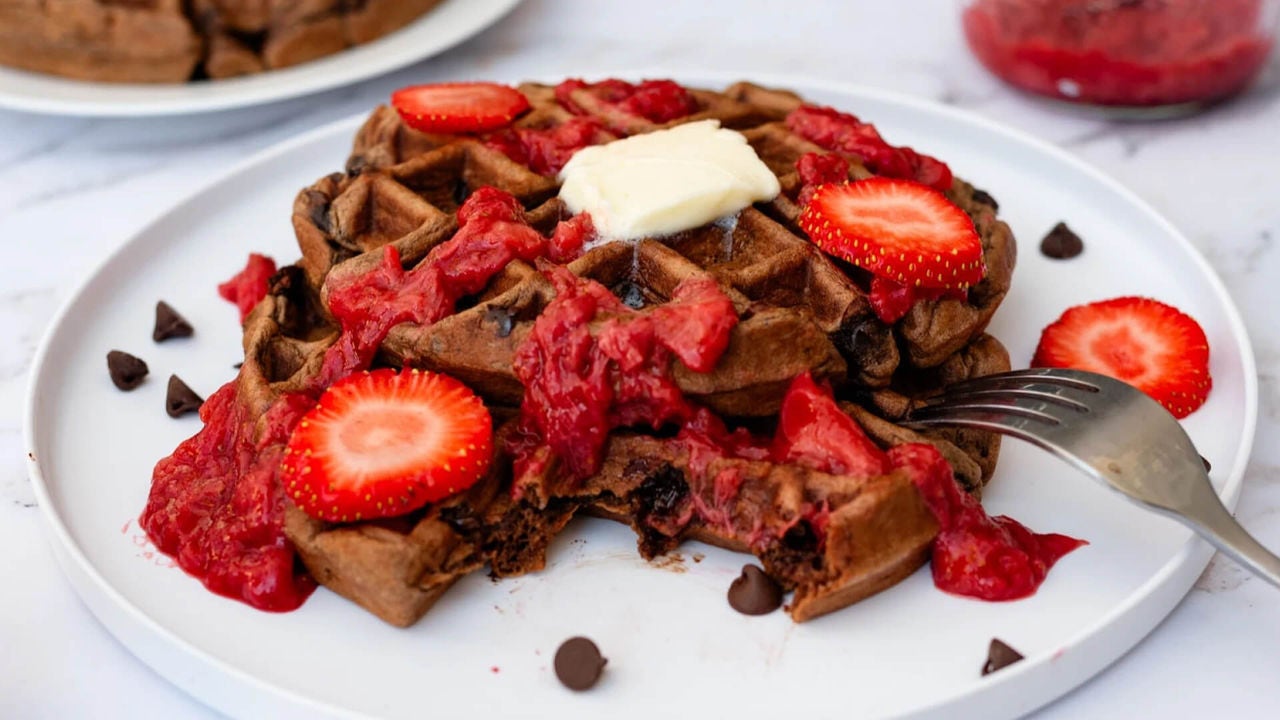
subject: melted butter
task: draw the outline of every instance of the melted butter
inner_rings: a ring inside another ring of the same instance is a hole
[[[589,212],[600,241],[631,240],[664,235],[690,229],[736,214],[753,202],[769,200],[779,194],[778,180],[739,133],[721,128],[717,121],[707,119],[579,150],[561,171],[561,198],[573,213]]]

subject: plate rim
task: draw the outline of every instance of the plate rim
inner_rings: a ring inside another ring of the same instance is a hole
[[[79,596],[107,631],[160,676],[210,708],[240,711],[269,701],[276,717],[365,717],[348,709],[321,702],[255,676],[208,653],[164,627],[123,596],[88,559],[55,508],[36,451],[37,401],[51,346],[67,316],[98,277],[137,241],[178,209],[238,175],[324,137],[356,128],[369,113],[360,112],[277,142],[241,160],[165,206],[83,275],[48,323],[33,357],[25,401],[23,439],[29,476],[59,564]],[[1048,141],[973,112],[889,90],[795,74],[682,71],[671,66],[591,74],[598,77],[647,77],[661,73],[692,85],[725,85],[741,79],[798,90],[814,90],[904,106],[914,111],[943,116],[949,121],[969,124],[1012,139],[1079,170],[1156,223],[1189,256],[1215,296],[1239,352],[1244,396],[1243,435],[1219,494],[1230,510],[1237,504],[1256,435],[1259,398],[1256,359],[1247,328],[1222,279],[1186,235],[1139,195],[1095,166]],[[1063,641],[1062,649],[1073,648],[1104,635],[1102,631],[1148,603],[1157,603],[1159,609],[1148,622],[1128,626],[1125,638],[1106,651],[1105,663],[1075,676],[1046,696],[1019,710],[1019,714],[1044,707],[1096,676],[1133,648],[1164,620],[1186,593],[1212,557],[1212,548],[1194,533],[1170,559],[1124,599],[1083,630]],[[972,686],[908,713],[911,717],[934,716],[965,695],[977,692],[989,700],[1000,698],[1006,710],[1018,705],[1009,695],[1024,676],[1049,667],[1043,662],[1018,664],[984,680],[985,686],[976,690]],[[173,667],[157,667],[151,657],[166,650],[182,652],[194,667],[226,673],[231,680],[255,692],[257,705],[233,700],[202,685]],[[170,646],[155,648],[128,633],[146,630]],[[89,597],[88,589],[96,589],[102,597]]]
[[[298,65],[257,74],[209,82],[222,83],[214,93],[197,97],[177,96],[139,100],[128,95],[141,90],[158,90],[165,92],[190,88],[191,82],[154,84],[94,82],[0,66],[0,109],[50,116],[93,118],[151,118],[198,115],[276,103],[362,82],[437,56],[471,39],[509,15],[523,0],[479,0],[446,0],[409,24],[372,41]],[[428,50],[379,56],[376,52],[377,44],[400,33],[420,30],[419,25],[430,27],[432,15],[450,2],[477,14],[464,25],[464,30]],[[86,100],[13,93],[5,88],[4,76],[9,76],[99,92],[106,97]],[[344,62],[346,53],[369,50],[362,64]]]

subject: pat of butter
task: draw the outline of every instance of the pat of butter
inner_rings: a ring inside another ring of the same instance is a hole
[[[780,191],[778,180],[739,133],[720,128],[718,120],[705,120],[580,149],[562,169],[560,197],[572,213],[589,212],[600,241],[629,240],[665,235],[694,228],[737,213],[754,202],[773,199]]]

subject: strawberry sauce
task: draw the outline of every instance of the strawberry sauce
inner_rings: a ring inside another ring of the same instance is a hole
[[[576,93],[584,92],[592,96],[597,102],[626,114],[644,118],[654,123],[665,123],[693,114],[699,109],[696,100],[688,90],[670,79],[646,80],[636,84],[617,79],[609,79],[590,84],[578,79],[568,79],[556,86],[555,95],[561,105],[575,114],[587,114],[574,98]]]
[[[278,271],[275,262],[269,257],[256,253],[251,253],[243,269],[229,280],[219,285],[217,291],[222,298],[236,305],[240,314],[240,322],[243,323],[253,308],[267,294],[270,278]]]
[[[993,601],[1013,600],[1033,595],[1043,582],[1050,568],[1063,556],[1088,542],[1059,534],[1037,534],[1007,516],[988,517],[980,502],[960,489],[947,462],[931,445],[905,444],[890,448],[888,457],[893,466],[908,473],[939,523],[940,531],[934,542],[931,564],[935,585],[940,589],[955,594]]]
[[[948,463],[932,445],[917,443],[896,445],[887,452],[880,450],[853,419],[839,409],[828,388],[816,384],[807,373],[796,378],[787,391],[772,442],[750,436],[740,430],[730,434],[716,417],[702,414],[676,438],[691,447],[691,471],[698,476],[714,457],[770,458],[775,462],[797,462],[820,472],[866,477],[902,471],[913,481],[940,528],[932,550],[931,566],[935,585],[945,592],[991,601],[1013,600],[1034,594],[1059,558],[1087,543],[1061,534],[1036,534],[1008,516],[989,517],[978,500],[961,490]],[[822,541],[824,508],[816,508],[807,520]]]
[[[210,590],[264,610],[285,611],[298,607],[315,588],[315,583],[294,561],[294,552],[283,531],[284,492],[275,475],[291,430],[312,403],[306,398],[288,395],[275,402],[260,420],[240,395],[235,381],[222,386],[199,409],[205,426],[155,466],[150,496],[139,522],[159,550],[173,556],[182,569],[201,579]]]
[[[793,132],[827,150],[856,158],[871,172],[886,177],[914,180],[943,192],[950,189],[953,183],[953,175],[946,164],[930,156],[918,153],[909,147],[894,146],[885,141],[873,124],[861,122],[857,117],[826,107],[803,105],[790,112],[785,123]]]
[[[593,118],[575,117],[555,126],[544,128],[528,128],[514,127],[490,134],[484,140],[486,145],[501,152],[512,160],[529,168],[534,172],[544,176],[556,176],[577,150],[588,146],[602,143],[615,138]]]
[[[668,423],[682,423],[695,412],[669,374],[674,357],[696,372],[710,372],[728,345],[730,333],[738,321],[732,302],[709,276],[685,279],[674,289],[670,301],[647,312],[633,311],[601,284],[575,276],[565,268],[552,266],[544,269],[558,296],[540,313],[527,340],[517,351],[513,369],[525,387],[518,438],[514,446],[517,478],[546,461],[544,448],[563,461],[572,476],[582,480],[598,471],[611,429],[642,424],[657,429]],[[594,321],[599,325],[594,335],[588,326]]]
[[[571,79],[558,84],[554,91],[558,104],[576,116],[558,124],[545,127],[511,127],[485,136],[483,143],[543,176],[556,176],[578,150],[588,146],[605,143],[627,134],[626,128],[616,123],[608,127],[578,104],[574,95],[581,93],[588,95],[597,103],[613,112],[644,119],[656,123],[665,123],[696,113],[699,108],[694,96],[685,88],[670,80],[648,80],[635,84],[616,79],[609,79],[589,84],[581,80]]]
[[[963,26],[970,46],[983,65],[1004,80],[1027,91],[1058,98],[1101,105],[1154,106],[1221,99],[1242,90],[1263,66],[1273,43],[1262,24],[1263,0],[1235,0],[1099,3],[1083,0],[1042,0],[1034,3],[1003,0],[975,0],[964,13]]]
[[[487,187],[474,192],[458,211],[459,230],[453,238],[434,248],[419,265],[405,272],[395,246],[386,246],[383,263],[366,273],[336,283],[329,293],[330,310],[342,328],[338,339],[325,353],[321,370],[302,391],[278,396],[266,407],[253,406],[237,380],[223,385],[199,410],[205,426],[154,467],[150,496],[139,521],[157,547],[213,591],[264,610],[285,611],[297,608],[315,588],[315,581],[302,571],[283,529],[285,498],[279,476],[284,447],[297,423],[328,385],[370,366],[377,349],[392,327],[403,322],[432,323],[453,312],[458,299],[483,288],[493,276],[515,258],[531,261],[545,255],[574,254],[590,224],[578,222],[561,234],[558,247],[528,226],[521,205],[510,195]]]

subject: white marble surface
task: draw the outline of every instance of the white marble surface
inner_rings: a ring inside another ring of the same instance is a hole
[[[1257,353],[1261,393],[1258,432],[1237,516],[1264,543],[1280,549],[1280,324],[1274,315],[1280,271],[1280,202],[1280,68],[1277,59],[1250,95],[1199,117],[1156,124],[1116,124],[1065,113],[1029,101],[990,79],[964,51],[950,1],[785,4],[757,1],[602,3],[586,0],[528,0],[499,24],[459,48],[395,74],[308,98],[235,112],[158,120],[66,119],[0,112],[0,337],[10,338],[0,346],[0,548],[0,717],[211,718],[217,714],[189,699],[135,659],[94,621],[55,566],[23,462],[20,412],[33,352],[54,311],[95,264],[156,214],[251,152],[324,122],[369,109],[401,84],[456,78],[594,75],[629,69],[789,73],[885,88],[962,107],[1051,140],[1115,176],[1162,212],[1192,240],[1226,282],[1247,323]],[[1280,593],[1217,558],[1186,599],[1142,644],[1092,681],[1039,713],[1038,718],[1180,717],[1269,718],[1280,716]]]

